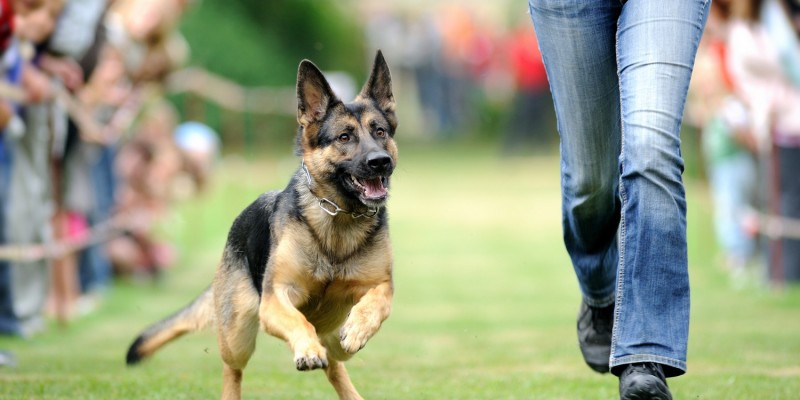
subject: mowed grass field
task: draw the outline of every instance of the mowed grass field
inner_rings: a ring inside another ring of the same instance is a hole
[[[555,157],[504,158],[491,146],[402,146],[399,167],[394,176],[389,207],[395,258],[396,294],[393,313],[376,337],[347,364],[354,383],[366,399],[616,399],[617,378],[595,374],[582,363],[574,327],[580,296],[561,238],[558,162]],[[14,351],[20,364],[14,369],[0,369],[0,399],[211,399],[220,396],[221,366],[213,331],[189,335],[163,349],[154,358],[134,368],[125,367],[124,356],[128,345],[142,328],[182,307],[209,284],[232,219],[263,190],[284,187],[299,160],[286,156],[265,156],[248,162],[227,159],[220,166],[210,193],[182,204],[163,223],[165,235],[174,238],[181,257],[158,284],[116,283],[98,311],[64,328],[53,326],[44,334],[28,340],[1,338],[0,348]],[[669,381],[676,399],[800,399],[800,291],[794,289],[772,290],[754,283],[736,290],[715,260],[708,194],[701,182],[688,182],[690,266],[693,295],[688,375]],[[296,372],[290,351],[283,343],[262,333],[244,376],[243,393],[247,399],[334,399],[334,393],[321,372]]]

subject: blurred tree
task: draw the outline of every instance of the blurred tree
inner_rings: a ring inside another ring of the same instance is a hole
[[[366,75],[367,59],[360,15],[353,1],[277,0],[201,0],[186,13],[181,22],[180,28],[191,48],[190,65],[200,67],[246,86],[264,86],[283,87],[295,85],[297,67],[302,59],[310,59],[325,71],[344,71],[360,82]],[[187,96],[177,95],[170,97],[183,112],[193,114],[182,117],[202,120],[219,132],[225,144],[226,151],[257,148],[262,151],[273,147],[282,151],[292,146],[296,123],[294,115],[241,115],[224,112],[211,103],[194,100],[187,102]]]
[[[192,49],[191,63],[232,79],[246,85],[271,85],[276,86],[293,85],[296,77],[296,68],[302,58],[310,59],[324,70],[338,70],[348,72],[358,80],[366,75],[363,33],[357,8],[350,2],[333,2],[309,0],[241,0],[233,2],[222,0],[203,0],[186,14],[180,27]]]

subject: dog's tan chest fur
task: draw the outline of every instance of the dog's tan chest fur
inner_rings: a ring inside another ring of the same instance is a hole
[[[290,262],[291,268],[281,267],[267,284],[274,287],[265,288],[267,292],[273,292],[276,286],[289,287],[288,294],[291,303],[301,311],[316,329],[318,334],[327,333],[341,325],[352,307],[369,289],[382,283],[391,281],[391,250],[387,234],[381,231],[370,241],[368,246],[357,247],[350,252],[344,261],[337,261],[328,257],[317,247],[325,245],[316,240],[309,231],[304,235],[293,235],[291,243],[279,243],[273,263]]]

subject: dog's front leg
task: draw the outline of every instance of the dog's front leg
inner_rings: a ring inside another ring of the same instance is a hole
[[[271,293],[263,293],[259,314],[262,327],[266,332],[287,342],[294,353],[294,359],[297,369],[302,371],[328,367],[328,362],[325,348],[320,343],[314,327],[296,307],[292,300],[291,294],[294,290],[290,285],[273,285]]]
[[[367,290],[366,292],[352,308],[348,317],[341,329],[340,334],[340,338],[342,347],[348,354],[354,354],[365,346],[367,342],[379,329],[383,321],[387,319],[391,311],[391,303],[393,295],[393,286],[391,280],[379,284]]]

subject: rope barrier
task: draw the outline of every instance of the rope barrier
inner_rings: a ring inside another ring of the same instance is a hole
[[[779,239],[791,239],[800,240],[800,219],[792,218],[781,216],[766,214],[751,208],[747,212],[752,215],[756,216],[759,228],[759,232],[770,239],[776,240]]]
[[[117,216],[96,224],[89,230],[83,234],[72,237],[62,241],[42,244],[14,245],[0,246],[0,260],[15,262],[34,262],[44,260],[57,259],[84,249],[94,245],[102,243],[122,235],[134,225],[127,216]]]
[[[277,88],[271,87],[258,87],[246,88],[224,78],[199,68],[187,68],[174,72],[167,77],[166,84],[167,91],[174,94],[185,93],[191,93],[213,102],[229,110],[244,113],[285,115],[294,116],[296,112],[296,89],[292,87]]]

